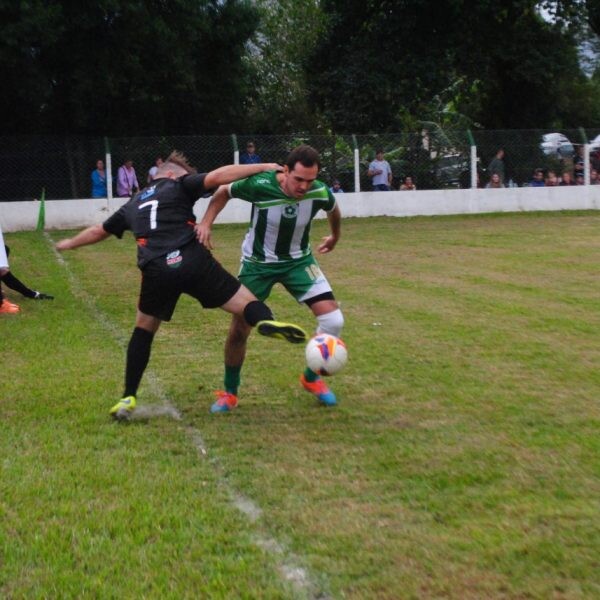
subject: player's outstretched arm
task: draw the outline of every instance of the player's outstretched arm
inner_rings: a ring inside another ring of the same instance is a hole
[[[211,235],[211,228],[216,218],[226,205],[230,198],[229,193],[228,186],[223,185],[214,193],[200,222],[195,226],[196,236],[199,242],[209,249],[213,249],[213,245]]]
[[[212,189],[225,184],[254,175],[261,172],[270,171],[282,171],[283,167],[276,163],[257,163],[246,165],[227,165],[216,169],[207,173],[204,180],[204,184],[207,189]]]
[[[341,237],[341,212],[338,205],[336,204],[333,210],[327,214],[327,216],[331,232],[329,236],[323,238],[321,243],[317,249],[319,253],[323,254],[332,251]]]
[[[101,241],[109,237],[111,234],[105,230],[101,224],[97,224],[84,229],[72,238],[66,238],[57,242],[56,247],[59,251],[74,249],[81,246],[93,244]]]

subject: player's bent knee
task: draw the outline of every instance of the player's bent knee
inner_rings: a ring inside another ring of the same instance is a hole
[[[249,325],[254,326],[260,321],[273,319],[273,314],[266,304],[258,300],[253,300],[246,305],[243,312],[244,319]]]
[[[344,319],[342,311],[339,308],[333,311],[324,314],[316,316],[318,324],[317,333],[326,333],[335,336],[339,338],[344,324]]]

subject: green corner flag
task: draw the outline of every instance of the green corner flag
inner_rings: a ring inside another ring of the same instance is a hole
[[[43,231],[45,227],[45,188],[42,189],[40,200],[40,205],[37,226],[37,231]]]

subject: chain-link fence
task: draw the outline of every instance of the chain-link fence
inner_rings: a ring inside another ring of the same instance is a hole
[[[541,169],[546,177],[549,172],[554,172],[559,179],[567,171],[574,180],[575,173],[583,170],[577,168],[578,164],[584,161],[584,148],[588,143],[590,167],[596,170],[600,167],[599,155],[600,145],[600,129],[555,130],[551,132],[531,130],[476,131],[472,134],[478,157],[478,170],[482,186],[490,180],[490,164],[500,148],[504,151],[503,161],[504,165],[504,185],[509,186],[526,186],[531,184],[536,170]]]
[[[222,165],[233,163],[245,152],[247,141],[253,141],[261,161],[283,163],[288,152],[300,143],[310,144],[321,152],[322,168],[319,178],[329,184],[337,178],[345,192],[372,190],[372,183],[366,172],[377,150],[382,150],[392,169],[392,189],[398,189],[405,177],[411,176],[418,190],[472,187],[474,173],[483,188],[489,179],[489,164],[501,147],[504,151],[504,177],[506,185],[528,185],[535,169],[552,170],[558,174],[575,169],[584,145],[588,143],[590,168],[600,169],[600,129],[547,131],[537,130],[473,131],[451,131],[431,127],[417,132],[358,135],[318,135],[170,136],[110,139],[79,136],[0,137],[0,201],[37,199],[44,189],[46,199],[90,198],[91,194],[91,174],[98,160],[111,159],[113,185],[112,189],[115,194],[117,168],[127,159],[132,159],[140,185],[146,185],[148,171],[158,156],[166,157],[174,148],[182,151],[199,171],[207,171]],[[472,156],[476,156],[476,164],[472,164]]]

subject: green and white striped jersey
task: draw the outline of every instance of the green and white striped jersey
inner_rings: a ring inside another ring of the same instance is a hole
[[[274,263],[290,261],[304,257],[311,253],[309,238],[311,222],[316,213],[322,209],[329,213],[335,206],[335,198],[323,182],[316,180],[303,198],[299,200],[285,195],[278,183],[275,171],[257,174],[229,185],[230,197],[243,199],[252,203],[251,221],[242,245],[242,256],[244,260],[265,263]]]

